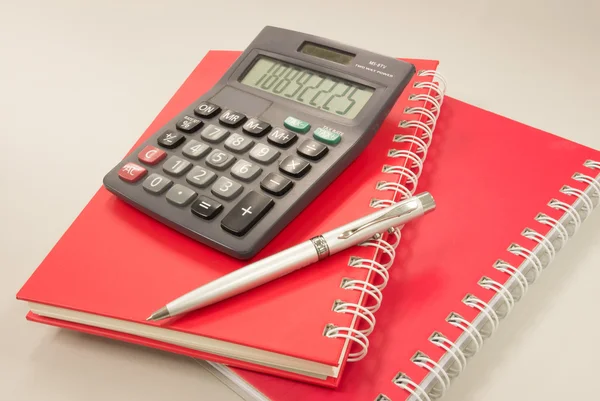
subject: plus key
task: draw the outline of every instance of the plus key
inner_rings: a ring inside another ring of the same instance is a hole
[[[223,218],[221,225],[223,229],[237,236],[243,236],[273,207],[274,203],[272,199],[255,191],[251,191]]]

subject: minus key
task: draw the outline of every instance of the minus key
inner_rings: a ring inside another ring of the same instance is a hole
[[[260,187],[266,192],[274,195],[279,196],[283,195],[289,191],[293,186],[293,182],[289,179],[278,174],[273,173],[269,173],[260,183]]]

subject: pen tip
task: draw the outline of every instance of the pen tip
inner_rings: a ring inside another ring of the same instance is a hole
[[[150,315],[146,320],[147,321],[156,321],[164,319],[170,317],[170,313],[166,307],[163,307]]]

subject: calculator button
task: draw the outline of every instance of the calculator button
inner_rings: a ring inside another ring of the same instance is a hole
[[[171,149],[175,148],[185,141],[185,136],[181,133],[168,130],[161,134],[158,139],[158,143],[162,146],[166,148]]]
[[[318,160],[324,156],[328,152],[328,148],[323,144],[319,142],[315,141],[311,139],[307,139],[297,149],[298,154],[312,160]]]
[[[231,172],[232,176],[243,181],[249,182],[255,179],[262,172],[262,168],[255,164],[244,160],[240,160],[232,167]]]
[[[201,137],[208,142],[215,143],[221,142],[224,139],[229,135],[229,131],[221,127],[211,124],[202,130]]]
[[[200,188],[205,188],[210,184],[217,178],[215,173],[200,166],[194,166],[186,176],[186,181],[190,184]]]
[[[269,173],[260,183],[260,187],[265,191],[272,194],[279,196],[283,195],[291,189],[293,185],[292,181],[280,175],[273,173]]]
[[[218,170],[224,170],[230,166],[234,162],[236,158],[232,155],[216,149],[210,153],[206,159],[206,164]]]
[[[270,164],[280,156],[280,152],[273,148],[263,144],[258,143],[249,153],[250,158],[256,161],[266,164]]]
[[[327,144],[333,145],[338,144],[341,140],[341,135],[335,132],[322,128],[316,128],[313,134],[313,137],[318,140]]]
[[[130,183],[135,183],[145,175],[147,171],[146,169],[134,163],[129,162],[122,167],[118,172],[118,176],[123,180]]]
[[[225,141],[224,146],[229,150],[240,153],[246,152],[254,143],[254,141],[246,137],[236,133],[234,133]]]
[[[267,140],[271,143],[277,146],[284,147],[288,147],[294,143],[297,139],[297,135],[293,133],[286,130],[280,128],[276,128],[268,135]]]
[[[153,194],[161,194],[170,187],[174,183],[169,179],[156,173],[152,173],[143,183],[143,188],[147,191]]]
[[[199,159],[208,153],[212,148],[206,144],[200,142],[196,140],[191,140],[183,147],[182,151],[183,155],[187,157],[195,160]]]
[[[222,124],[233,127],[237,127],[245,121],[247,117],[244,114],[230,110],[227,110],[220,115],[219,120]]]
[[[194,113],[199,116],[202,117],[208,118],[212,117],[221,110],[219,106],[213,104],[208,102],[202,102],[194,109]]]
[[[284,121],[284,126],[289,129],[296,132],[301,133],[305,133],[309,131],[311,127],[309,123],[298,119],[294,117],[288,116]]]
[[[268,132],[271,127],[271,125],[265,122],[255,118],[251,118],[245,123],[243,127],[243,131],[253,136],[262,136]]]
[[[222,204],[215,200],[206,196],[202,195],[195,200],[191,207],[192,213],[198,216],[208,220],[212,219],[221,212],[223,208]]]
[[[232,200],[240,194],[242,190],[242,186],[238,183],[233,181],[227,177],[221,176],[214,184],[212,187],[211,192],[215,195],[226,200]]]
[[[247,233],[274,205],[274,201],[269,197],[251,190],[224,218],[221,223],[221,227],[225,230],[237,236],[241,236]]]
[[[157,148],[153,146],[147,145],[143,150],[138,153],[138,159],[142,162],[149,165],[154,165],[158,163],[163,160],[166,156],[166,152]]]
[[[176,156],[171,156],[163,165],[163,170],[168,174],[175,176],[180,176],[184,174],[191,167],[191,163],[188,161],[180,158]]]
[[[304,176],[310,169],[310,164],[306,161],[294,156],[287,156],[279,165],[279,169],[283,172],[297,178]]]
[[[197,194],[189,188],[179,184],[175,184],[169,190],[166,195],[167,200],[172,203],[178,206],[184,206],[186,205],[195,198]]]
[[[180,130],[187,133],[192,133],[197,131],[204,124],[200,119],[185,115],[181,120],[176,123],[176,127]]]

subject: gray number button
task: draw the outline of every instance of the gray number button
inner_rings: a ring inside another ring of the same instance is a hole
[[[201,132],[201,137],[208,142],[214,143],[218,143],[224,139],[229,135],[229,131],[224,128],[220,127],[210,124]]]
[[[198,159],[202,157],[210,151],[211,147],[206,144],[200,142],[196,140],[190,140],[183,148],[182,153],[187,157],[193,159]]]
[[[256,164],[244,160],[240,160],[232,167],[231,172],[232,176],[243,181],[248,182],[254,180],[261,173],[262,169]]]
[[[228,178],[221,176],[214,184],[211,190],[213,194],[223,199],[227,200],[231,200],[238,196],[242,191],[242,187],[240,184],[233,181]]]
[[[179,184],[174,184],[171,188],[166,195],[167,200],[172,203],[178,206],[185,206],[195,198],[197,194],[191,189]]]
[[[194,168],[187,174],[186,179],[188,183],[197,187],[202,188],[207,187],[216,177],[215,173],[202,167],[198,166],[194,166]]]
[[[206,160],[206,164],[218,170],[224,170],[230,166],[235,160],[234,156],[217,149],[214,149],[209,155]]]
[[[145,179],[143,184],[143,188],[147,191],[153,194],[161,194],[172,185],[172,181],[165,177],[155,173],[154,173]]]
[[[163,170],[168,174],[175,176],[180,176],[184,174],[191,167],[191,163],[188,161],[180,158],[176,156],[171,156],[163,165]]]
[[[273,148],[269,146],[259,143],[251,150],[249,154],[250,158],[261,163],[268,164],[272,163],[280,154],[280,152]]]
[[[225,141],[224,146],[229,150],[240,153],[246,152],[255,142],[249,138],[236,133],[234,133]]]

